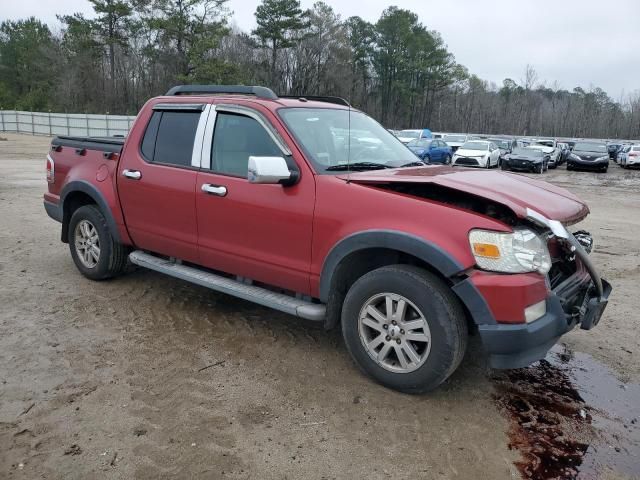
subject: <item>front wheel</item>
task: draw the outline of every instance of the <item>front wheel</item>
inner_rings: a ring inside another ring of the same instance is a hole
[[[450,155],[446,155],[445,157],[445,161],[444,163],[448,165],[449,164],[451,163],[452,157]]]
[[[95,280],[103,280],[118,275],[124,271],[127,261],[127,248],[114,240],[110,232],[105,217],[96,205],[86,205],[76,209],[70,220],[68,233],[70,253],[78,270],[86,277]]]
[[[366,274],[356,281],[350,289],[344,301],[342,312],[342,330],[347,349],[362,371],[384,386],[407,393],[422,393],[435,389],[453,373],[463,358],[467,343],[468,331],[464,312],[459,302],[447,285],[434,275],[417,267],[406,265],[393,265],[377,269]]]
[[[534,171],[538,174],[542,174],[544,169],[542,164],[541,164],[537,166],[536,166]]]

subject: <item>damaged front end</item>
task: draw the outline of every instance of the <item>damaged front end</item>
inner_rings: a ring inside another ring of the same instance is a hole
[[[549,288],[558,298],[567,317],[568,329],[572,328],[579,323],[582,329],[588,330],[597,325],[607,304],[612,288],[608,282],[600,277],[589,257],[594,242],[590,234],[582,230],[571,234],[561,222],[549,219],[535,210],[527,209],[527,219],[533,223],[551,232],[549,241],[553,257],[552,267],[548,274]]]

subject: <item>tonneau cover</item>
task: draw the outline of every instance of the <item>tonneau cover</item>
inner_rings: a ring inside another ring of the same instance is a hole
[[[55,136],[52,141],[52,146],[56,146],[69,147],[77,149],[97,150],[105,152],[111,152],[118,153],[121,151],[127,137],[100,137],[88,136],[84,137],[80,136]]]

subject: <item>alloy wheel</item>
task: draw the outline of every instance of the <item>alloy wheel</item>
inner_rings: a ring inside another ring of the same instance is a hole
[[[76,225],[74,234],[75,242],[74,242],[77,255],[83,265],[87,268],[94,268],[98,263],[100,256],[100,242],[97,229],[90,221],[83,219]]]
[[[386,370],[396,373],[410,373],[423,365],[428,357],[431,349],[431,333],[426,318],[416,305],[402,295],[391,293],[381,293],[373,296],[364,303],[359,314],[358,325],[360,339],[368,355],[380,366]]]

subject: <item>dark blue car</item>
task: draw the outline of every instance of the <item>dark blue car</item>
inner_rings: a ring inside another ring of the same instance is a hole
[[[411,140],[407,145],[407,147],[422,160],[428,163],[437,163],[448,164],[451,162],[452,154],[452,149],[444,141],[437,139],[432,139],[422,138]]]

